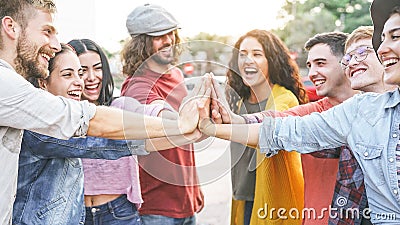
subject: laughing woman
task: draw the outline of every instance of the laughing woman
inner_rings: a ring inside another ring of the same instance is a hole
[[[25,131],[22,142],[20,154],[17,193],[13,213],[13,224],[21,224],[44,225],[57,224],[74,225],[83,223],[84,219],[83,188],[83,172],[81,158],[100,158],[115,159],[134,154],[145,154],[144,141],[116,141],[100,138],[89,137],[85,138],[75,138],[68,140],[60,140],[29,131]],[[31,80],[35,85],[53,94],[76,100],[80,100],[84,86],[82,69],[76,53],[68,45],[62,45],[62,50],[49,60],[49,76],[45,79]]]
[[[239,114],[253,113],[271,109],[281,111],[307,102],[306,92],[300,80],[300,74],[295,61],[291,59],[287,48],[277,36],[265,30],[252,30],[239,38],[235,45],[230,63],[230,69],[227,74],[227,82],[229,89],[227,90],[229,102],[234,111]],[[288,225],[301,224],[301,220],[281,220],[276,213],[263,217],[269,212],[265,205],[269,208],[282,208],[289,209],[296,208],[301,211],[303,204],[303,180],[300,155],[293,152],[289,153],[283,152],[271,158],[267,158],[255,149],[233,142],[231,143],[232,181],[233,195],[231,225],[243,224],[247,225],[272,224]]]
[[[134,156],[123,157],[117,160],[97,159],[82,159],[85,177],[84,182],[86,214],[85,224],[90,225],[98,225],[100,220],[104,224],[127,224],[132,225],[141,224],[140,218],[137,210],[143,202],[140,187],[137,158],[135,154]],[[92,102],[98,105],[113,105],[123,107],[124,109],[141,113],[152,116],[158,116],[159,113],[165,110],[169,111],[170,109],[158,104],[146,105],[142,105],[137,101],[128,97],[119,98],[113,101],[113,81],[108,60],[100,46],[88,39],[78,39],[68,42],[74,48],[79,58],[83,71],[83,79],[86,87],[83,90],[82,99]],[[150,141],[146,139],[146,150],[151,151],[157,151],[171,148],[174,144],[180,145],[187,140],[175,139],[174,137],[154,139]],[[197,139],[201,132],[195,132],[186,136],[189,139]],[[137,155],[144,155],[141,151]],[[168,141],[174,140],[173,144]]]
[[[85,224],[95,224],[100,220],[108,224],[140,224],[140,219],[137,209],[143,201],[141,197],[136,156],[129,156],[116,160],[82,159],[85,177],[84,181],[86,214]],[[76,39],[68,42],[75,50],[79,58],[83,71],[83,79],[85,83],[82,99],[92,102],[98,105],[110,105],[113,98],[113,91],[114,85],[108,60],[102,49],[94,41],[87,39]]]

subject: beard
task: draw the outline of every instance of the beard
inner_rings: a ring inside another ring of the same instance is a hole
[[[172,56],[168,57],[161,56],[158,54],[154,54],[152,57],[153,60],[157,63],[163,65],[167,65],[173,62],[173,58]]]
[[[17,56],[14,61],[16,66],[16,72],[23,76],[25,79],[40,78],[47,78],[49,74],[47,66],[41,65],[39,61],[39,53],[44,52],[44,47],[40,48],[30,41],[29,41],[24,32],[18,40],[17,47]]]
[[[166,55],[164,52],[158,51],[154,53],[151,57],[155,62],[161,65],[167,65],[173,62],[174,60],[174,52],[173,47],[170,52],[170,54]],[[170,47],[170,45],[166,45],[159,48],[161,49],[165,48]]]

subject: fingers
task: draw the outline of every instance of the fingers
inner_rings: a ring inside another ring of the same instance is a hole
[[[211,79],[212,85],[214,87],[215,93],[217,99],[224,98],[224,93],[223,93],[221,85],[220,85],[216,79]]]
[[[211,90],[211,99],[210,110],[213,111],[213,110],[217,112],[219,111],[218,100],[217,96],[216,95],[215,89],[213,88],[211,88],[212,92]]]
[[[198,105],[197,103],[199,113],[199,117],[202,118],[208,118],[210,117],[209,113],[210,105],[210,100],[209,95],[210,97],[211,90],[209,87],[206,91],[205,95],[198,100]]]
[[[220,115],[223,122],[224,123],[232,123],[232,118],[234,114],[231,109],[225,95],[224,88],[219,84],[217,80],[213,79],[212,82],[215,92],[218,101],[215,101],[217,104],[218,105],[212,108],[218,109]],[[214,104],[214,100],[212,103]]]
[[[212,80],[214,79],[208,79],[209,84],[210,82],[211,92],[211,98],[214,99],[218,99],[218,98],[215,88],[212,84]]]
[[[229,112],[231,111],[229,109],[229,111],[222,105],[220,105],[219,108],[219,110],[220,108],[219,113],[221,117],[221,121],[222,119],[223,123],[228,124],[232,123],[231,116]]]
[[[204,95],[204,94],[207,89],[212,87],[212,82],[210,78],[210,74],[208,73],[207,73],[201,77],[200,81],[196,83],[194,88],[193,90],[194,96],[200,95]]]
[[[192,96],[203,95],[205,90],[204,88],[206,77],[204,76],[202,76],[198,82],[197,81],[192,91]]]
[[[224,121],[223,122],[222,117],[220,113],[219,112],[219,111],[212,109],[211,111],[211,115],[212,119],[214,122],[214,123],[218,124],[222,124]]]
[[[209,117],[209,109],[208,111],[207,107],[204,107],[204,103],[203,103],[200,101],[199,100],[197,107],[198,105],[199,120],[197,121],[203,121],[201,120],[208,119]]]

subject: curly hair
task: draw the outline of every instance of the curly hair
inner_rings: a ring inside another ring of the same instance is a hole
[[[137,36],[132,36],[130,40],[127,41],[123,48],[121,52],[122,70],[123,74],[130,76],[142,75],[142,69],[147,67],[146,60],[155,53],[153,49],[153,37],[146,34],[141,34]],[[175,45],[173,46],[174,50],[174,60],[172,63],[174,66],[178,61],[178,59],[181,52],[181,45],[180,47],[181,40],[177,30],[174,31],[175,41]]]
[[[295,61],[290,57],[289,50],[279,38],[271,32],[264,30],[256,30],[248,31],[245,35],[241,36],[235,44],[232,53],[232,57],[229,63],[229,69],[227,72],[227,84],[231,89],[227,91],[228,100],[231,106],[234,107],[239,99],[248,99],[250,96],[250,87],[244,84],[242,77],[240,75],[238,63],[239,49],[243,40],[248,37],[253,37],[262,45],[265,56],[268,62],[268,78],[270,83],[280,85],[291,91],[297,98],[301,104],[308,103],[308,98],[303,83],[301,82],[299,69]],[[236,92],[236,94],[232,94],[232,92]]]

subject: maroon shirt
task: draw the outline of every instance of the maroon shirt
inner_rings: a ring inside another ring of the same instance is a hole
[[[139,170],[142,195],[144,202],[140,210],[141,215],[155,214],[175,218],[183,218],[192,216],[202,208],[203,202],[203,198],[199,187],[194,158],[193,146],[192,144],[157,152],[153,152],[146,156],[138,156],[140,168]],[[136,98],[140,103],[149,104],[156,100],[163,100],[170,104],[177,112],[183,99],[187,94],[182,73],[177,69],[173,69],[170,74],[161,74],[148,70],[144,70],[144,74],[140,76],[129,77],[123,82],[121,95]]]

